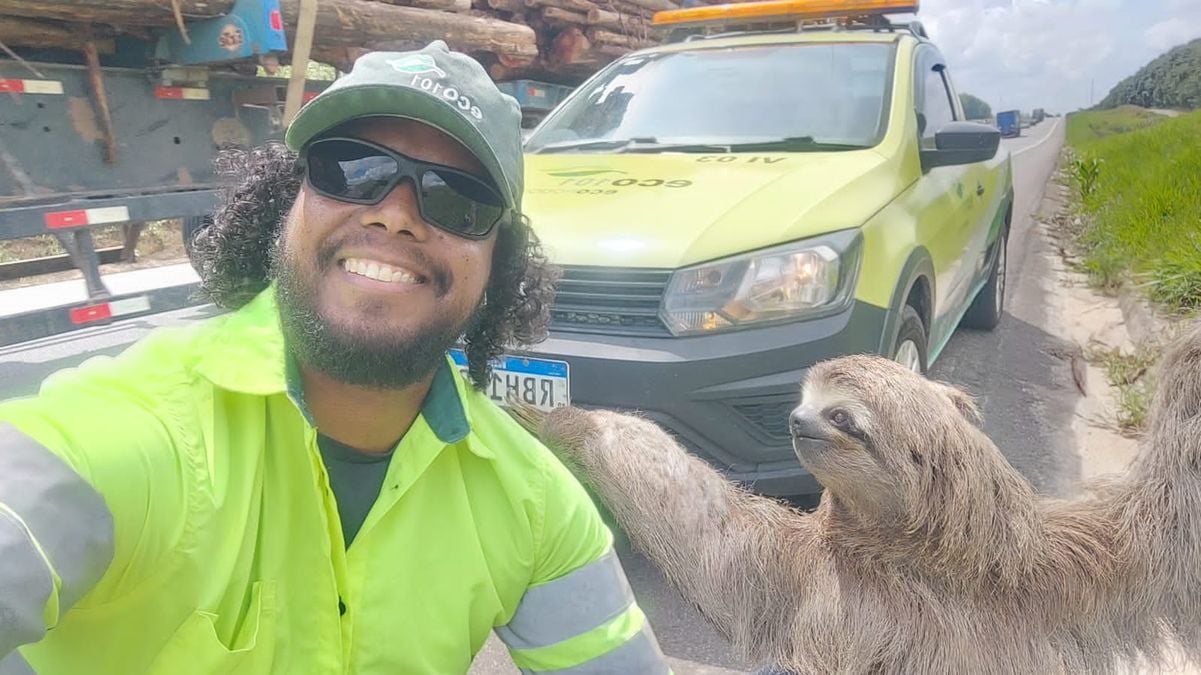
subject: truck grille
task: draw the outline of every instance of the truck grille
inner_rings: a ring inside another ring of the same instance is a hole
[[[670,337],[670,333],[657,314],[671,274],[671,270],[565,266],[558,282],[555,303],[551,310],[551,329],[563,331],[637,336]]]
[[[767,403],[746,403],[734,404],[733,408],[754,427],[762,431],[765,435],[774,440],[787,441],[791,438],[788,422],[789,416],[797,404],[793,399]]]

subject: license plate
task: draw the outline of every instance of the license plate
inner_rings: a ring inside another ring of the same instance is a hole
[[[499,358],[492,369],[491,380],[485,390],[490,399],[503,407],[507,405],[507,398],[511,391],[517,399],[544,411],[549,411],[558,407],[569,405],[569,368],[567,362],[506,355]],[[452,349],[451,353],[453,360],[462,372],[467,376],[467,361],[465,353],[459,349]]]

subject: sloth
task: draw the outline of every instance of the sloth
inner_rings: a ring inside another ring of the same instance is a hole
[[[979,428],[980,416],[973,399],[961,389],[922,377],[885,358],[857,354],[821,362],[809,370],[789,422],[797,457],[826,488],[815,511],[805,513],[777,500],[751,494],[684,449],[671,435],[639,414],[565,407],[546,414],[518,404],[512,414],[557,454],[605,506],[632,542],[743,656],[759,664],[801,674],[850,673],[1110,673],[1159,664],[1178,652],[1195,661],[1201,648],[1201,328],[1196,328],[1164,354],[1149,424],[1138,454],[1124,473],[1091,480],[1071,499],[1039,496]]]

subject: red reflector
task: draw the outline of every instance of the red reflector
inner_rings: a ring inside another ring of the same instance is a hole
[[[75,210],[69,211],[46,213],[44,217],[47,227],[52,229],[61,228],[83,226],[88,224],[88,217],[85,210]]]
[[[302,100],[303,102],[307,102],[311,100],[317,96],[319,92],[307,91],[303,93]]]
[[[23,93],[25,88],[23,80],[19,79],[0,79],[0,92]]]
[[[108,302],[100,304],[73,308],[69,311],[71,323],[80,324],[111,318],[111,308]]]
[[[279,10],[272,10],[270,13],[270,26],[273,31],[283,31],[283,23],[281,14]]]
[[[183,95],[182,88],[158,86],[155,89],[155,95],[157,98],[168,99],[182,99]]]

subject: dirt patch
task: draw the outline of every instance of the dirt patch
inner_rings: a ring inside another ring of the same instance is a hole
[[[182,222],[177,220],[148,221],[143,228],[135,250],[135,260],[131,262],[118,262],[101,266],[101,274],[107,274],[188,262],[182,239]],[[28,238],[0,241],[0,263],[19,261],[65,254],[64,250],[54,235],[41,235]],[[82,272],[74,269],[67,271],[0,281],[0,290],[74,279],[82,279]],[[123,245],[125,240],[125,226],[121,225],[92,227],[93,242],[97,249]]]
[[[1086,480],[1097,475],[1122,471],[1137,453],[1137,436],[1129,430],[1124,430],[1118,421],[1122,414],[1121,391],[1111,384],[1106,362],[1101,355],[1135,353],[1136,345],[1128,330],[1119,300],[1116,296],[1102,294],[1090,286],[1088,276],[1080,271],[1072,250],[1072,240],[1075,231],[1068,178],[1062,170],[1058,170],[1048,185],[1036,219],[1037,226],[1052,243],[1057,253],[1048,257],[1054,276],[1048,281],[1049,331],[1077,346],[1071,357],[1077,387],[1082,393],[1076,408],[1072,429],[1081,463],[1081,479]]]

